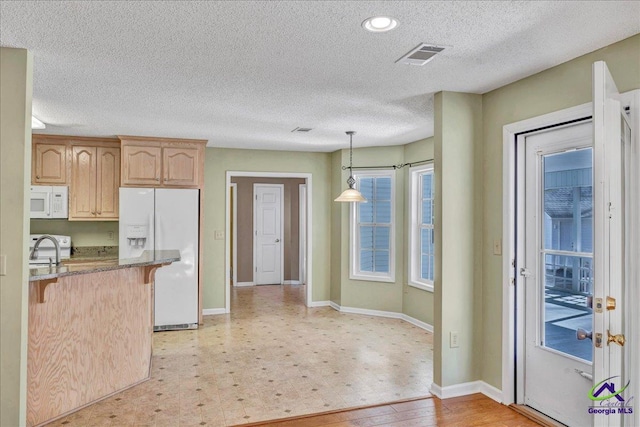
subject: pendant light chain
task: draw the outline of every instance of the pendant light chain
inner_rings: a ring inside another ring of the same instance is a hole
[[[348,133],[350,137],[350,164],[349,168],[350,172],[350,175],[347,181],[347,183],[350,189],[353,189],[355,184],[355,179],[353,178],[352,167],[352,141],[353,133],[355,132],[350,131],[346,133]]]

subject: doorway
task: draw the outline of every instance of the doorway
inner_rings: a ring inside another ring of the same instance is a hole
[[[228,314],[231,309],[231,293],[235,291],[231,287],[231,275],[236,278],[234,286],[252,286],[257,284],[254,275],[257,265],[254,261],[253,251],[255,234],[253,217],[255,196],[253,184],[271,184],[285,183],[285,191],[281,198],[284,202],[284,214],[280,216],[285,220],[281,224],[281,242],[275,242],[279,237],[273,238],[274,242],[280,245],[284,251],[280,258],[280,262],[284,267],[284,273],[278,281],[272,278],[268,279],[268,283],[301,284],[305,285],[301,290],[304,294],[305,306],[312,306],[312,229],[313,225],[312,204],[312,175],[305,173],[226,171],[226,212],[230,213],[226,216],[225,263],[226,281],[225,310]],[[299,202],[300,186],[306,187],[304,200]],[[243,267],[243,259],[247,259],[240,253],[248,253],[249,260]],[[232,224],[236,224],[237,236],[233,239]],[[236,187],[234,200],[231,187],[233,183],[239,183]],[[242,214],[249,217],[244,222],[248,226],[243,226]],[[244,193],[249,193],[248,202],[244,203]],[[304,212],[304,221],[299,226],[300,216]],[[250,189],[243,192],[242,186]],[[231,208],[235,200],[236,209]],[[300,278],[300,274],[304,274],[305,279]],[[298,206],[301,202],[305,206]],[[250,182],[249,186],[243,185]],[[304,239],[298,235],[304,235]],[[305,254],[303,259],[301,252]],[[233,268],[229,267],[233,262]],[[245,271],[248,265],[249,270]]]
[[[503,259],[503,403],[525,405],[570,425],[637,425],[640,419],[632,407],[639,392],[640,371],[632,361],[640,356],[639,333],[640,317],[631,304],[640,296],[638,259],[639,249],[639,193],[640,141],[637,131],[640,120],[640,90],[617,95],[613,80],[603,62],[594,63],[594,102],[504,126],[503,233],[506,249]]]

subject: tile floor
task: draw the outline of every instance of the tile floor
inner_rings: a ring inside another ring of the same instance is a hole
[[[286,285],[239,288],[232,293],[232,313],[228,315],[206,316],[204,323],[198,330],[154,333],[154,350],[151,380],[102,401],[50,424],[57,426],[227,426],[392,401],[427,395],[432,379],[432,334],[400,320],[340,313],[328,307],[307,309],[303,303],[305,286]]]

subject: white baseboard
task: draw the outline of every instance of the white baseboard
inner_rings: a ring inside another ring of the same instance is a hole
[[[483,381],[481,381],[482,385],[481,386],[481,393],[485,395],[495,401],[499,403],[503,403],[503,394],[502,390],[490,385]]]
[[[225,314],[227,313],[225,309],[226,308],[212,308],[208,309],[203,309],[203,315],[216,315]]]
[[[502,392],[496,388],[482,381],[472,381],[474,382],[469,382],[442,387],[434,383],[431,384],[430,391],[432,394],[441,399],[463,396],[477,393],[481,393],[501,404],[502,400]]]
[[[433,326],[429,324],[402,313],[366,309],[341,306],[333,301],[329,301],[330,306],[337,311],[345,313],[359,314],[373,316],[391,318],[400,319],[405,321],[432,333],[434,330]]]
[[[427,323],[414,318],[405,314],[402,314],[401,319],[416,326],[425,330],[432,333],[434,332],[434,328],[433,325]]]
[[[301,285],[302,283],[298,280],[286,280],[282,283],[285,285]]]
[[[330,301],[312,301],[309,307],[325,307],[330,306]]]
[[[402,315],[401,313],[385,311],[366,309],[351,307],[341,306],[331,302],[331,307],[343,313],[356,314],[366,315],[380,317],[392,318],[401,319]]]
[[[239,287],[255,286],[255,283],[253,282],[238,282],[234,284],[234,286]]]

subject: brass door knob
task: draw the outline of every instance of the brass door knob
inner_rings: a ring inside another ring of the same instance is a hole
[[[592,331],[587,331],[581,328],[580,328],[576,330],[576,336],[577,340],[583,340],[588,338],[588,339],[592,340]]]
[[[613,342],[621,346],[624,346],[626,340],[624,335],[622,334],[611,335],[608,329],[607,332],[607,345],[608,345],[612,342]]]

